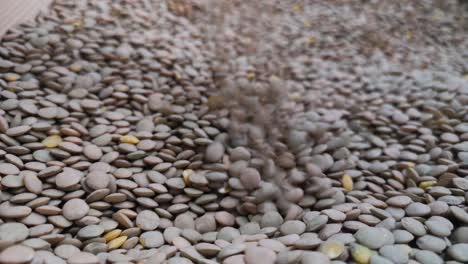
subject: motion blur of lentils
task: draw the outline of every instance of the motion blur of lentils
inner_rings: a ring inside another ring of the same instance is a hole
[[[468,2],[459,0],[250,0],[56,0],[32,20],[12,27],[0,37],[0,263],[69,264],[124,263],[203,264],[343,264],[417,264],[468,263]],[[30,13],[36,2],[0,0],[0,32],[15,15]],[[25,2],[31,9],[19,8]]]

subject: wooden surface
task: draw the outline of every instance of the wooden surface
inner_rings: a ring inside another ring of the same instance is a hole
[[[48,7],[52,0],[0,0],[0,40],[7,30],[15,25],[28,20],[33,20],[37,14],[41,11],[46,11]]]

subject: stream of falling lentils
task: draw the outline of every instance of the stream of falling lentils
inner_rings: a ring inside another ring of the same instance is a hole
[[[55,0],[47,13],[10,30],[0,42],[0,263],[69,264],[124,263],[211,264],[285,264],[304,263],[411,264],[468,263],[468,73],[467,8],[463,1],[346,1],[133,0]]]

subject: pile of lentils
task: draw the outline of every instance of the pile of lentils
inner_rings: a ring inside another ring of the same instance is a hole
[[[405,264],[468,263],[468,110],[468,47],[465,6],[457,1],[370,1],[352,0],[306,1],[284,0],[259,1],[223,0],[55,0],[48,13],[10,30],[0,41],[0,263],[69,264],[126,263],[325,264]]]

